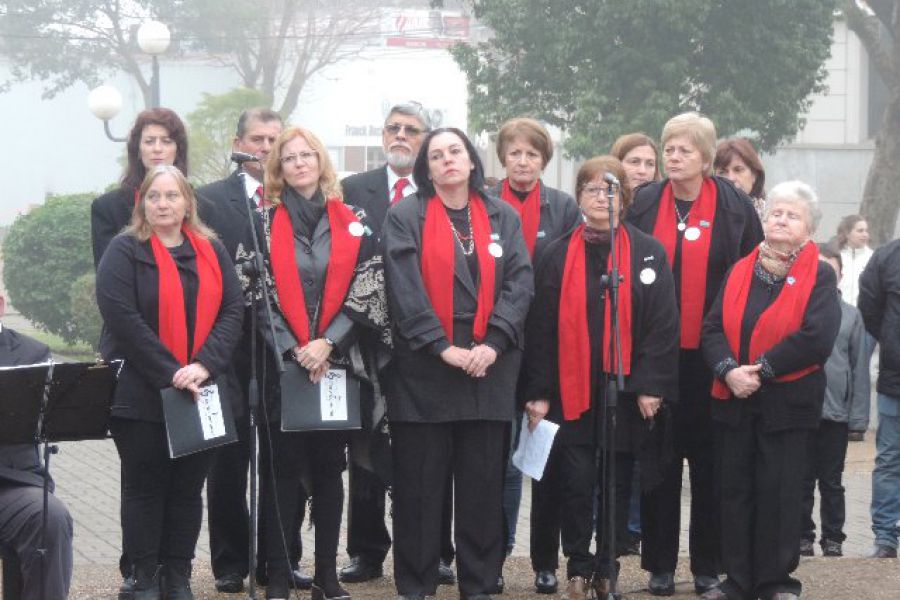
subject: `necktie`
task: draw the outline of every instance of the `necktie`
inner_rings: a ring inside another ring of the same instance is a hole
[[[401,200],[404,196],[403,191],[409,184],[409,180],[404,177],[400,177],[396,182],[394,186],[394,193],[391,199],[391,204],[395,204],[397,201]]]
[[[261,185],[257,187],[254,197],[257,206],[257,210],[263,210],[270,207],[271,203],[265,199],[264,194],[263,186]]]

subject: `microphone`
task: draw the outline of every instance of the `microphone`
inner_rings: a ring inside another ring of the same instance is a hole
[[[606,183],[615,187],[621,187],[618,179],[610,172],[605,173],[603,178]]]
[[[260,159],[253,155],[248,153],[234,151],[230,156],[230,160],[238,164],[242,164],[246,162],[261,162]]]

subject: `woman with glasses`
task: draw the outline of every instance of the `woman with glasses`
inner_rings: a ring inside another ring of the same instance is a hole
[[[678,556],[682,470],[683,458],[689,460],[691,485],[690,564],[696,591],[702,593],[716,586],[720,570],[718,513],[714,495],[714,437],[710,411],[712,374],[700,351],[701,324],[731,265],[753,250],[762,238],[761,224],[750,199],[726,179],[711,175],[716,144],[715,127],[709,119],[696,113],[684,113],[669,120],[663,129],[661,138],[666,179],[640,186],[626,218],[639,229],[657,238],[662,244],[673,272],[681,317],[678,396],[668,412],[673,419],[675,454],[661,484],[642,498],[642,567],[651,572],[649,588],[653,595],[671,595],[674,591],[674,573]]]
[[[613,189],[613,215],[610,221],[610,200],[605,176],[611,174],[621,181],[627,177],[620,162],[610,155],[589,159],[577,173],[576,194],[585,223],[547,248],[535,278],[535,298],[526,326],[527,339],[541,342],[527,344],[523,369],[524,393],[530,425],[534,428],[544,416],[561,425],[553,444],[558,460],[563,551],[568,560],[566,599],[584,600],[592,583],[598,599],[609,593],[609,552],[603,544],[608,517],[604,517],[606,494],[601,491],[596,523],[598,553],[596,559],[589,552],[594,525],[594,492],[601,478],[596,466],[597,444],[607,438],[602,427],[608,377],[616,371],[610,352],[611,316],[602,278],[611,270],[611,232],[615,230],[618,270],[623,279],[619,288],[619,337],[626,385],[616,409],[617,426],[615,451],[606,459],[616,463],[616,521],[618,556],[627,543],[627,517],[635,452],[643,447],[662,403],[676,388],[675,373],[670,367],[678,353],[678,318],[672,274],[660,243],[630,224],[619,224],[619,217],[631,200],[630,188]],[[650,463],[643,465],[646,473],[653,473]],[[649,463],[650,454],[644,454],[641,459]]]
[[[483,194],[483,167],[470,140],[457,128],[441,128],[427,134],[412,172],[419,192],[398,202],[389,210],[384,229],[386,283],[393,324],[394,355],[386,383],[387,410],[391,425],[394,478],[393,505],[395,582],[402,598],[419,600],[434,595],[438,584],[443,500],[449,480],[454,486],[454,516],[460,598],[486,599],[497,584],[504,553],[502,502],[503,470],[507,454],[504,432],[513,417],[525,318],[533,291],[531,264],[517,215],[507,204]]]
[[[311,131],[296,127],[287,128],[276,141],[266,165],[265,190],[272,207],[256,225],[265,243],[266,281],[270,284],[274,337],[264,307],[260,304],[259,327],[269,350],[297,363],[313,383],[318,383],[334,364],[350,367],[349,352],[355,342],[356,324],[344,310],[360,265],[374,254],[375,238],[364,217],[343,202],[340,186],[325,146]],[[285,547],[298,529],[299,504],[306,499],[300,490],[309,482],[312,499],[311,517],[315,525],[315,568],[311,596],[315,600],[347,600],[350,596],[338,583],[336,561],[343,505],[346,434],[341,431],[282,432],[281,427],[281,405],[297,399],[282,396],[277,378],[267,389],[262,444],[270,444],[271,468],[268,501],[262,508],[266,532],[269,583],[266,592],[267,599],[286,599],[294,583]]]

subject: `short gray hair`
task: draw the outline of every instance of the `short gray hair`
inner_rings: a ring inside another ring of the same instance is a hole
[[[764,215],[767,217],[774,203],[778,201],[799,202],[806,205],[812,222],[808,223],[811,236],[816,230],[822,217],[818,196],[811,186],[799,180],[792,180],[778,184],[769,190],[766,199]]]
[[[431,119],[428,112],[421,103],[414,101],[408,101],[393,105],[389,110],[385,118],[385,126],[390,118],[394,114],[400,114],[414,117],[420,121],[425,131],[430,131],[432,128]]]

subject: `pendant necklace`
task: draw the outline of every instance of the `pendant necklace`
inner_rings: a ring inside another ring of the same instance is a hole
[[[467,203],[466,212],[469,234],[467,235],[461,234],[456,228],[451,218],[450,221],[451,229],[457,242],[460,246],[465,257],[472,254],[474,250],[474,236],[472,231],[470,207]]]
[[[677,200],[673,200],[677,218],[678,222],[676,226],[679,231],[684,232],[687,227],[686,222],[690,214],[690,207],[683,217],[679,210]]]

